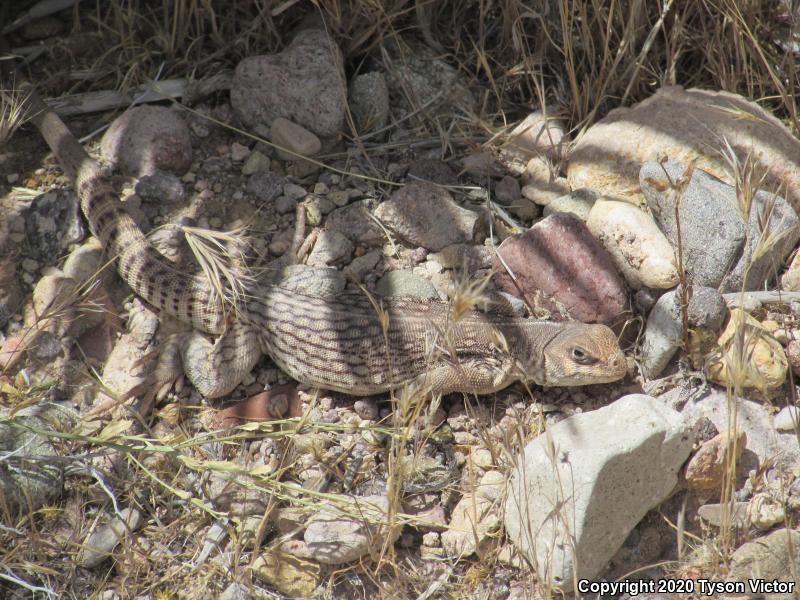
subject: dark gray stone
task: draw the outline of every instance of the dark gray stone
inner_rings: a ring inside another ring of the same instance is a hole
[[[683,193],[679,206],[681,241],[684,267],[691,275],[696,285],[718,287],[723,292],[739,291],[744,284],[746,290],[758,289],[765,283],[800,238],[797,215],[784,199],[769,192],[759,191],[754,195],[747,224],[740,217],[736,189],[700,169],[695,169]],[[672,244],[677,248],[678,240],[678,223],[675,212],[675,192],[670,188],[671,182],[678,182],[686,170],[686,166],[679,162],[669,161],[663,164],[652,162],[644,163],[640,171],[640,186],[656,219]],[[759,217],[771,205],[766,233],[773,235],[786,232],[785,236],[756,257],[755,254],[759,239]]]
[[[698,328],[705,328],[713,330],[718,330],[722,325],[728,313],[727,306],[723,297],[715,288],[700,286],[695,286],[692,290],[692,296],[689,301],[687,308],[687,315],[690,326]]]
[[[283,187],[287,180],[285,177],[277,175],[271,172],[260,172],[251,176],[246,186],[246,191],[252,194],[259,200],[264,202],[268,202],[280,196],[283,192]]]
[[[186,194],[183,184],[177,176],[169,172],[158,170],[151,174],[141,177],[138,181],[135,187],[135,192],[145,201],[167,204],[182,202],[185,198]]]
[[[81,221],[79,204],[76,197],[72,192],[64,191],[52,191],[35,197],[28,210],[24,212],[25,224],[25,231],[29,247],[29,253],[31,257],[48,264],[52,264],[65,253],[69,245],[80,241],[84,236],[84,229]]]

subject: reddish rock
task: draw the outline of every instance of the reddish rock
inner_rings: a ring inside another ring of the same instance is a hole
[[[219,411],[215,416],[212,422],[212,427],[223,428],[229,428],[245,422],[256,421],[269,421],[283,418],[287,413],[293,397],[296,396],[296,387],[292,385],[281,385],[255,395],[245,400],[233,404]]]
[[[191,165],[192,155],[191,140],[188,125],[174,112],[162,106],[139,106],[124,113],[113,122],[102,138],[101,149],[103,157],[129,175],[149,175],[158,170],[168,171],[180,175],[186,173]]]
[[[628,296],[623,280],[616,270],[609,254],[591,235],[584,223],[570,213],[557,213],[544,219],[525,232],[506,239],[499,247],[499,254],[516,278],[515,283],[499,260],[495,257],[496,282],[503,290],[518,296],[523,293],[530,305],[551,311],[553,319],[558,319],[562,313],[561,306],[575,319],[589,323],[615,324],[628,309]]]
[[[27,347],[26,341],[24,337],[10,337],[5,340],[4,346],[0,350],[0,370],[7,370],[13,368],[19,361],[22,357]]]
[[[703,444],[689,461],[686,466],[685,477],[689,488],[697,490],[707,490],[719,488],[722,484],[726,466],[725,462],[726,449],[728,445],[732,443],[732,439],[727,432],[722,432]],[[741,457],[747,442],[747,435],[743,432],[739,432],[736,441],[735,456],[737,460]]]

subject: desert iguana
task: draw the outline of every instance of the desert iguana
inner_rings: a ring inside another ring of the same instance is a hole
[[[193,326],[195,331],[184,340],[181,353],[184,373],[205,397],[218,397],[229,393],[265,353],[292,378],[307,385],[355,395],[369,395],[413,384],[433,393],[466,392],[481,394],[494,392],[520,380],[548,386],[570,386],[611,382],[623,378],[627,364],[613,332],[607,326],[567,322],[557,323],[521,318],[504,309],[468,310],[457,316],[450,303],[434,300],[372,296],[363,291],[316,295],[305,291],[301,278],[254,286],[233,311],[223,303],[205,277],[180,271],[154,249],[121,203],[111,186],[101,177],[99,168],[52,110],[48,110],[30,85],[25,86],[31,117],[74,185],[90,228],[110,256],[116,257],[119,274],[138,295],[155,307]],[[219,336],[213,344],[204,333]]]

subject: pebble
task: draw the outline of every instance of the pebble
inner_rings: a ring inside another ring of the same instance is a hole
[[[601,409],[572,416],[548,428],[548,433],[533,440],[515,460],[505,507],[505,524],[508,537],[518,550],[543,574],[541,583],[557,589],[570,590],[579,578],[596,578],[645,514],[669,496],[677,483],[677,473],[691,450],[692,443],[688,424],[679,413],[648,396],[637,394],[624,397]],[[558,448],[558,456],[552,456],[552,447]],[[564,524],[563,515],[569,515],[568,523]],[[536,543],[543,539],[549,540],[547,544]]]
[[[750,523],[757,528],[763,531],[769,530],[774,526],[785,522],[786,514],[783,504],[779,501],[772,497],[769,493],[762,492],[754,495],[749,504],[748,511],[748,515]]]
[[[253,563],[252,572],[255,577],[273,587],[283,595],[293,598],[311,598],[320,582],[321,574],[320,565],[310,557],[311,552],[301,540],[291,540],[281,544],[276,548],[271,548],[261,553]]]
[[[255,150],[249,154],[243,165],[241,170],[242,174],[247,176],[262,172],[269,171],[271,162],[269,157],[257,150]]]
[[[646,287],[658,289],[668,289],[674,287],[679,281],[672,247],[651,216],[631,204],[612,200],[599,200],[594,203],[586,222],[589,230],[602,244],[608,251],[627,282],[635,289]]]
[[[359,201],[334,210],[328,216],[326,220],[326,229],[337,231],[348,237],[352,241],[369,246],[377,245],[384,240],[384,232],[372,217],[368,203],[364,201]]]
[[[354,250],[354,245],[349,239],[339,232],[324,229],[319,232],[319,234],[307,260],[307,265],[318,267],[340,265],[349,262]]]
[[[277,54],[249,56],[243,59],[236,67],[230,89],[231,108],[242,123],[260,134],[265,134],[270,125],[278,118],[287,119],[322,138],[334,137],[340,133],[344,122],[346,98],[342,92],[340,84],[346,80],[343,70],[344,61],[341,52],[335,42],[323,29],[305,28],[298,31],[287,48]]]
[[[494,463],[491,452],[484,448],[477,448],[471,452],[471,459],[474,465],[483,469],[490,469]]]
[[[177,112],[162,106],[140,105],[126,111],[114,120],[101,139],[101,154],[106,161],[117,166],[127,175],[139,176],[153,173],[157,170],[169,171],[182,176],[191,167],[192,155],[191,137],[187,125]]]
[[[502,521],[498,515],[495,503],[483,497],[472,494],[465,494],[452,510],[451,517],[447,530],[441,534],[441,542],[447,557],[458,559],[463,558],[477,552],[479,556],[486,552],[486,547],[491,541],[493,536],[501,527]]]
[[[271,131],[271,140],[276,146],[278,156],[284,160],[295,160],[297,155],[310,157],[319,153],[322,148],[321,140],[315,135],[301,126],[283,118],[277,118],[272,122]]]
[[[230,151],[231,155],[231,159],[236,162],[241,162],[248,158],[250,154],[250,149],[246,146],[235,141],[231,146]]]
[[[588,323],[615,323],[628,309],[628,293],[608,253],[592,236],[584,223],[572,215],[558,212],[540,221],[523,234],[514,235],[503,241],[497,252],[516,277],[516,284],[511,278],[498,258],[494,259],[496,273],[495,281],[500,289],[514,295],[521,289],[533,306],[541,306],[557,315],[561,314],[559,305],[564,306],[573,318]]]
[[[182,182],[175,174],[161,170],[157,170],[150,174],[140,177],[136,183],[135,192],[144,201],[148,201],[164,205],[179,203],[183,201],[186,196],[186,192]]]
[[[24,219],[24,228],[30,257],[52,265],[65,254],[71,244],[78,243],[85,235],[77,197],[71,191],[57,190],[37,195],[26,210],[22,212]],[[23,269],[27,270],[23,262]]]
[[[504,176],[495,186],[494,190],[495,194],[495,200],[500,204],[504,206],[509,206],[517,202],[521,199],[521,189],[517,178],[509,176]]]
[[[355,412],[361,419],[368,420],[375,420],[378,416],[378,408],[377,403],[374,398],[360,398],[354,402],[353,408]]]
[[[278,214],[293,214],[296,210],[297,206],[297,202],[291,198],[282,194],[275,199],[275,208]]]

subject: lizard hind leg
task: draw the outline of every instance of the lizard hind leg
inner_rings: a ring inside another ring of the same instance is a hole
[[[253,368],[261,356],[261,352],[257,333],[254,328],[246,324],[234,323],[218,338],[213,342],[205,335],[197,331],[179,335],[168,341],[160,357],[155,378],[162,384],[175,380],[182,372],[202,395],[207,398],[215,398],[223,396],[232,391]]]

